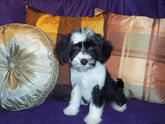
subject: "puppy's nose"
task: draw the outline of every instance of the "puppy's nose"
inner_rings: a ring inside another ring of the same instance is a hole
[[[81,62],[82,65],[86,65],[88,61],[87,59],[82,59]]]

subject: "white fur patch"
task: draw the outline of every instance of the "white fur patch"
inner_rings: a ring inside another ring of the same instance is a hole
[[[115,79],[113,80],[116,82],[119,80]]]
[[[88,115],[84,118],[84,121],[88,124],[97,124],[101,122],[103,120],[101,118],[103,110],[103,107],[99,108],[101,107],[97,107],[91,103],[89,107],[89,111]]]
[[[75,86],[71,92],[71,99],[69,103],[69,106],[64,109],[63,111],[65,115],[70,115],[68,116],[77,115],[78,111],[79,113],[79,109],[81,98],[81,92],[78,91],[80,90],[78,86]]]
[[[84,42],[86,38],[87,37],[83,35],[79,32],[75,32],[74,34],[73,32],[71,39],[73,42],[73,44],[76,44],[80,42]]]
[[[116,110],[117,111],[122,112],[126,110],[127,106],[125,103],[123,106],[120,106],[115,103],[112,103],[112,108]]]
[[[103,87],[105,81],[106,71],[106,66],[97,61],[95,67],[88,70],[84,72],[80,72],[76,69],[75,68],[71,68],[71,80],[72,86],[78,86],[80,90],[78,92],[82,93],[81,94],[84,98],[86,100],[89,102],[91,102],[92,98],[92,91],[94,86],[97,85],[98,85],[100,89]]]
[[[91,117],[87,115],[84,119],[84,121],[88,124],[99,124],[102,120],[103,119],[99,118],[94,117],[96,118],[91,118]]]
[[[79,109],[74,107],[75,106],[70,106],[66,107],[63,111],[65,115],[73,116],[78,114],[77,113],[79,112]]]
[[[80,30],[83,32],[73,32],[71,37],[71,41],[73,41],[73,44],[76,44],[80,42],[84,42],[87,37],[89,37],[95,33],[91,30],[92,29],[87,28]]]

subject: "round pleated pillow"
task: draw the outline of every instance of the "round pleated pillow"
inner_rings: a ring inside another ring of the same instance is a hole
[[[29,25],[23,24],[9,24],[0,27],[0,107],[7,110],[13,111],[32,108],[39,105],[44,102],[47,97],[54,87],[56,83],[58,75],[58,62],[53,53],[54,46],[52,42],[46,34],[39,29],[35,27]]]

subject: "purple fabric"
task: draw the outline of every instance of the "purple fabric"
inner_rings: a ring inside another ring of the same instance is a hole
[[[42,11],[55,15],[66,16],[91,16],[94,14],[94,10],[95,8],[99,8],[105,10],[109,10],[114,13],[125,15],[133,15],[146,16],[154,18],[165,18],[165,2],[162,1],[164,0],[0,0],[0,26],[11,23],[24,23],[24,19],[26,12],[25,5],[29,5],[41,10]]]
[[[25,7],[28,3],[27,1],[19,0],[20,1],[12,0],[0,0],[0,26],[11,23],[24,23],[26,11],[26,7]]]
[[[114,13],[125,15],[133,15],[146,16],[154,18],[165,18],[165,4],[164,0],[0,0],[0,26],[11,23],[24,23],[24,20],[26,12],[25,5],[29,5],[41,10],[41,11],[55,15],[66,16],[90,16],[94,15],[94,9],[99,8],[105,10],[109,10]],[[69,103],[55,100],[46,100],[43,104],[39,106],[32,109],[13,112],[8,111],[4,110],[0,110],[0,124],[84,124],[83,118],[87,115],[88,111],[88,107],[82,106],[80,107],[80,111],[77,116],[66,116],[63,114],[63,110]],[[110,124],[108,123],[115,124],[165,124],[165,105],[156,104],[138,100],[132,99],[128,99],[128,106],[127,110],[123,113],[117,112],[111,108],[105,106],[102,118],[103,119],[102,124]],[[63,99],[68,101],[69,97],[68,94]],[[59,94],[63,96],[65,94]],[[60,86],[57,88],[61,88]]]
[[[54,100],[46,100],[43,104],[39,106],[32,109],[20,111],[12,112],[10,111],[0,110],[0,124],[84,124],[83,118],[87,115],[88,111],[88,107],[86,106],[81,106],[80,108],[80,112],[75,116],[67,116],[63,114],[63,109],[69,104],[66,102]],[[103,121],[99,124],[165,124],[165,105],[161,105],[133,99],[128,99],[128,107],[126,111],[122,113],[116,111],[111,108],[106,106],[103,113],[102,117]]]

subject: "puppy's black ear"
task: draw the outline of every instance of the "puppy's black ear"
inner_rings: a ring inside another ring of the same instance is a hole
[[[115,80],[115,84],[118,85],[116,86],[123,89],[124,87],[124,83],[122,79],[118,78]]]
[[[110,43],[110,42],[106,40],[99,35],[97,33],[97,39],[99,40],[100,46],[99,51],[100,49],[99,54],[98,61],[102,63],[102,64],[106,62],[109,58],[113,49],[113,47]]]
[[[68,62],[69,60],[69,43],[71,35],[72,34],[70,34],[66,35],[66,37],[61,41],[57,42],[56,47],[54,51],[57,56],[61,59],[64,64]]]

